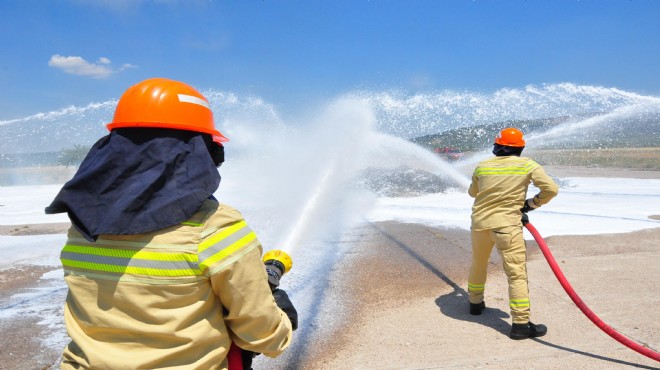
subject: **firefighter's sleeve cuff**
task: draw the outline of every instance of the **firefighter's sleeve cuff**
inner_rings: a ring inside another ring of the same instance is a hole
[[[534,199],[535,198],[531,198],[526,201],[528,206],[533,209],[536,209],[540,207],[540,205],[537,205]]]

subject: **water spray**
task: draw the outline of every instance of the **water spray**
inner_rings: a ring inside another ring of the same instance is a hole
[[[555,275],[564,289],[572,300],[577,306],[594,324],[611,337],[629,348],[643,355],[660,362],[660,353],[639,344],[633,341],[615,330],[600,319],[594,312],[590,310],[574,290],[562,272],[544,240],[534,226],[527,221],[524,225],[530,232],[539,246]]]
[[[449,163],[433,153],[407,140],[397,137],[381,133],[377,133],[373,136],[379,144],[379,148],[381,152],[384,150],[395,152],[397,156],[396,160],[400,160],[407,155],[412,154],[413,158],[420,163],[417,165],[422,165],[431,166],[430,171],[431,173],[448,178],[458,186],[467,189],[470,184],[470,179],[464,174],[457,170],[456,166]]]
[[[333,165],[328,166],[322,176],[308,201],[307,201],[303,210],[298,218],[298,220],[292,229],[283,245],[289,250],[300,244],[300,239],[303,232],[312,218],[311,215],[317,207],[319,200],[325,191],[328,185],[328,180],[333,172],[335,166]]]

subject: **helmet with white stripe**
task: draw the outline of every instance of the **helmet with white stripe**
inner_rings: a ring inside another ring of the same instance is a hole
[[[494,143],[505,146],[514,147],[525,147],[525,141],[523,137],[523,132],[516,128],[509,127],[501,130],[495,138]]]
[[[116,108],[113,121],[105,126],[111,131],[117,128],[140,127],[165,128],[200,132],[212,135],[214,141],[218,143],[229,141],[215,127],[213,114],[206,98],[196,90],[185,83],[163,78],[151,78],[143,81],[127,89],[120,99]]]

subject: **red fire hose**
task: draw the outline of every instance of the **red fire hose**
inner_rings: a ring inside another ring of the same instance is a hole
[[[531,223],[524,224],[536,241],[555,275],[564,289],[573,301],[584,314],[598,327],[607,334],[619,342],[631,349],[650,358],[660,362],[660,353],[656,352],[633,341],[621,334],[605,323],[592,311],[586,305],[577,294],[567,280],[563,274],[545,242],[536,229]]]
[[[230,348],[227,358],[228,360],[228,370],[243,370],[242,357],[241,350],[236,344],[232,342]],[[248,368],[244,370],[249,370]]]

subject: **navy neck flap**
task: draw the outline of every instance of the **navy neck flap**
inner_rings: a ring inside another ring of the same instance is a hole
[[[211,142],[210,135],[189,131],[147,128],[127,128],[114,130],[94,144],[72,179],[66,183],[45,212],[50,214],[67,212],[74,226],[90,241],[96,240],[100,234],[127,235],[149,232],[178,224],[188,219],[198,210],[202,203],[216,191],[220,182],[220,175],[209,153]]]
[[[506,146],[498,144],[494,144],[494,147],[492,153],[496,156],[520,156],[524,148],[525,147],[514,147]]]

